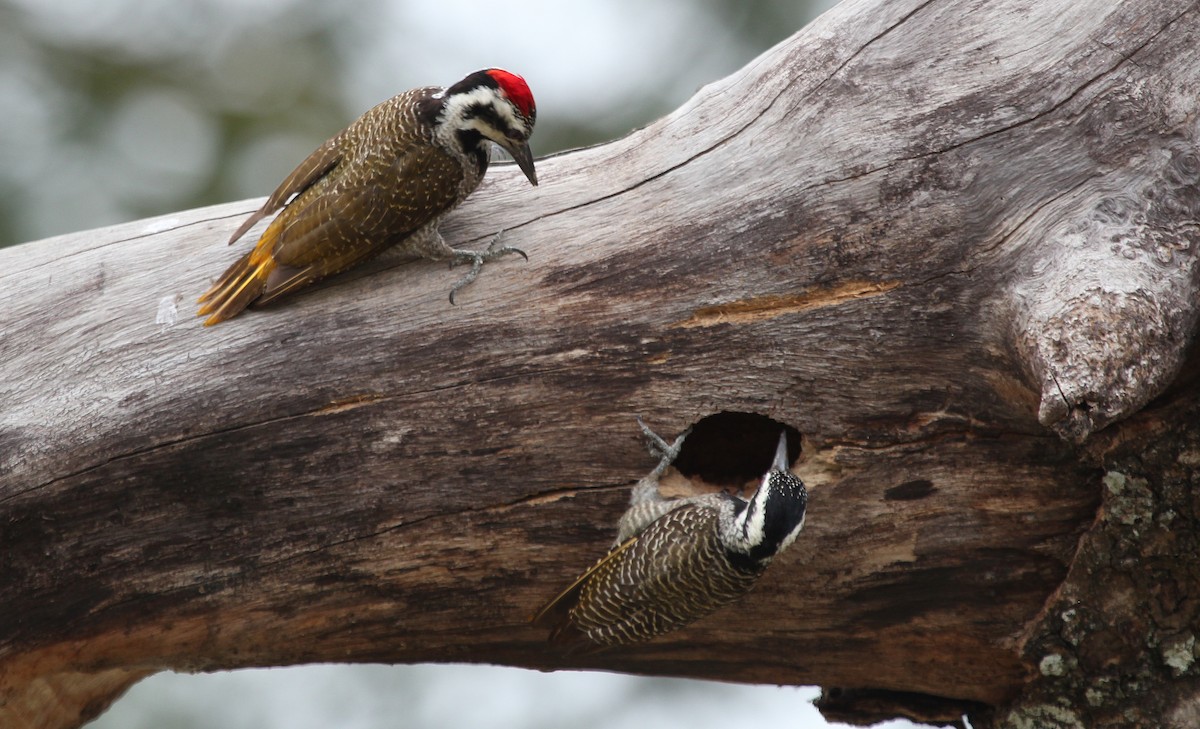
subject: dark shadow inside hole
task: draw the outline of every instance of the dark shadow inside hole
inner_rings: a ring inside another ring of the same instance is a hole
[[[781,431],[787,431],[789,465],[794,464],[801,451],[800,432],[795,428],[760,414],[737,412],[720,412],[703,418],[693,426],[692,432],[684,442],[674,465],[684,476],[698,478],[708,483],[723,486],[739,486],[761,478],[770,468]]]

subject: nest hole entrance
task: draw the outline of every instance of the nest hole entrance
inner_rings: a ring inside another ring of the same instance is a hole
[[[704,417],[696,423],[682,445],[679,455],[673,465],[685,477],[698,479],[710,484],[723,487],[738,487],[760,479],[771,467],[781,431],[787,434],[788,466],[795,463],[801,453],[801,432],[795,428],[763,415],[741,412],[721,412]]]

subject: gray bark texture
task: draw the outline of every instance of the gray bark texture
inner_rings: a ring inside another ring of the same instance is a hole
[[[1200,372],[1194,351],[1200,221],[1200,5],[1166,0],[848,0],[738,73],[703,89],[677,112],[616,142],[539,160],[540,188],[530,188],[515,167],[500,165],[442,230],[452,244],[482,246],[499,228],[531,258],[493,261],[452,307],[445,296],[460,273],[441,264],[382,259],[289,300],[204,329],[192,302],[238,253],[223,242],[260,201],[245,201],[56,238],[0,251],[0,727],[75,728],[141,677],[162,669],[193,671],[325,661],[477,661],[550,669],[571,667],[825,687],[826,715],[862,723],[898,715],[985,727],[1195,727],[1200,708],[1196,637],[1200,615]],[[799,433],[804,449],[794,469],[810,487],[808,527],[742,602],[651,643],[579,657],[555,654],[529,616],[606,550],[633,483],[652,467],[633,418],[638,413],[666,438],[697,425],[666,488],[694,492],[748,482],[784,424]]]

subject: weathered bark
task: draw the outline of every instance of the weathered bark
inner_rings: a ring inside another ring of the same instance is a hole
[[[146,672],[327,661],[484,661],[549,668],[568,666],[832,687],[826,706],[857,721],[901,713],[948,721],[969,710],[976,726],[1191,726],[1200,697],[1192,654],[1200,599],[1195,465],[1200,464],[1200,387],[1178,375],[1193,337],[1200,233],[1200,7],[1171,0],[993,0],[986,2],[849,0],[736,75],[704,89],[678,112],[620,141],[539,161],[542,186],[531,191],[514,168],[499,168],[443,230],[450,241],[480,243],[501,227],[532,259],[492,263],[452,308],[445,296],[456,275],[435,264],[382,261],[278,306],[203,330],[190,302],[234,256],[222,240],[257,203],[249,201],[53,239],[0,253],[0,725],[72,727]],[[576,658],[553,655],[528,616],[605,548],[632,483],[652,466],[633,425],[637,413],[667,436],[708,417],[681,466],[696,488],[750,470],[736,412],[764,415],[803,433],[806,454],[796,469],[810,485],[809,527],[743,602],[690,628],[643,646]]]

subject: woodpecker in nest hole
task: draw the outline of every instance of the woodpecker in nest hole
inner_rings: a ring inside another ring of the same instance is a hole
[[[687,431],[669,445],[638,420],[640,426],[662,457],[657,467],[634,486],[629,507],[619,521],[617,541],[606,555],[545,606],[533,619],[534,624],[551,629],[549,641],[571,652],[596,650],[643,641],[682,627],[736,600],[749,590],[774,557],[796,539],[803,526],[807,500],[805,484],[788,469],[786,433],[781,434],[772,465],[749,500],[722,492],[665,500],[658,491],[659,478],[677,456]]]
[[[451,304],[457,291],[475,279],[484,263],[509,253],[525,254],[514,247],[497,247],[499,234],[485,252],[450,248],[437,230],[442,218],[477,188],[488,166],[493,141],[510,153],[532,185],[538,184],[529,142],[537,113],[531,90],[520,76],[496,68],[475,72],[449,88],[426,87],[409,90],[376,106],[316,150],[287,177],[260,208],[233,233],[230,245],[244,235],[255,223],[281,209],[252,250],[231,266],[200,298],[199,316],[209,316],[204,325],[213,325],[237,315],[251,304],[263,305],[331,275],[339,273],[391,247],[421,258],[471,263],[471,271],[450,290]]]

